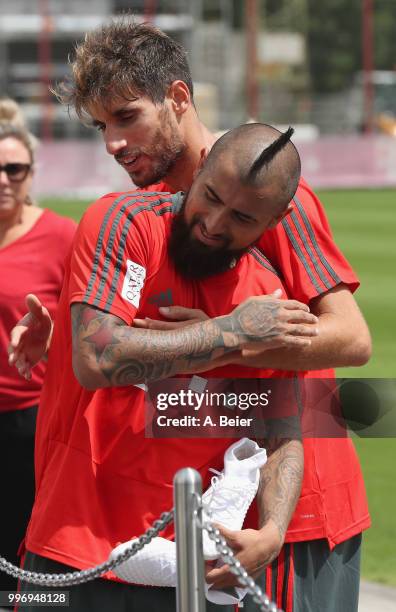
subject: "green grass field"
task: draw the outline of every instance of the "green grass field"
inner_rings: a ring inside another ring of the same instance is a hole
[[[395,191],[387,190],[324,191],[319,194],[324,204],[332,226],[335,239],[357,272],[362,284],[355,296],[369,324],[373,339],[373,356],[369,364],[360,369],[339,369],[338,374],[343,377],[396,378],[396,338],[394,318],[396,299],[396,284],[395,280],[396,258],[395,236],[396,232],[396,200]],[[365,534],[363,553],[363,575],[365,579],[396,585],[396,522],[393,517],[396,507],[396,438],[368,439],[356,438],[355,442],[361,461],[368,493],[373,525]],[[42,204],[62,214],[79,219],[88,202],[59,200],[46,200]],[[396,410],[392,399],[392,409]]]

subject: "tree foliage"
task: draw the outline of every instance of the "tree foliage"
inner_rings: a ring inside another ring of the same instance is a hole
[[[298,31],[305,35],[307,40],[308,67],[312,89],[317,92],[336,92],[349,86],[356,72],[362,69],[362,14],[363,0],[257,0],[257,4],[261,29],[271,31]],[[374,68],[378,70],[396,70],[396,0],[373,0]],[[242,29],[245,19],[246,0],[229,0],[233,5],[234,27]],[[206,0],[209,7],[217,3],[212,0]]]
[[[362,14],[363,0],[307,0],[308,12],[307,32],[309,53],[309,68],[313,90],[320,92],[328,92],[340,90],[348,86],[356,72],[362,69]],[[396,67],[396,39],[395,0],[374,0],[373,22],[374,64],[374,69],[390,70]]]

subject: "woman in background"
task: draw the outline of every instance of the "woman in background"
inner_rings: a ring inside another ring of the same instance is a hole
[[[34,156],[35,140],[25,126],[23,117],[17,104],[11,100],[0,100],[0,438],[0,484],[1,498],[0,556],[17,565],[17,552],[24,535],[34,499],[34,436],[37,410],[45,369],[45,362],[38,364],[28,381],[20,377],[16,369],[8,364],[7,346],[11,329],[26,311],[25,296],[27,287],[35,293],[54,315],[62,286],[64,271],[64,259],[70,249],[76,226],[72,220],[61,217],[49,210],[44,210],[33,204],[30,194],[34,170]],[[0,590],[16,590],[16,580],[0,572]]]

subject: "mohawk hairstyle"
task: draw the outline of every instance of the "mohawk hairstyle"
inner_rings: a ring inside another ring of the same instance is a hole
[[[290,140],[294,132],[294,128],[289,127],[287,131],[283,133],[273,142],[267,147],[263,150],[253,163],[249,170],[246,178],[249,182],[254,180],[259,172],[263,166],[268,165],[273,159],[278,152],[283,149]]]

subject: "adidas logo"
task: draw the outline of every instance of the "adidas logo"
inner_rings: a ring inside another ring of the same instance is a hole
[[[157,294],[154,294],[148,298],[148,303],[157,305],[162,306],[168,306],[173,305],[172,289],[168,289],[166,290],[161,292]]]

